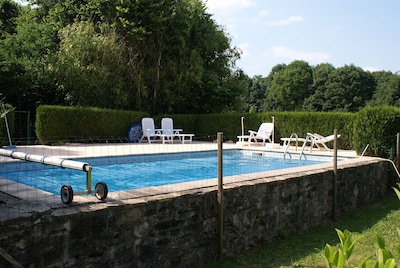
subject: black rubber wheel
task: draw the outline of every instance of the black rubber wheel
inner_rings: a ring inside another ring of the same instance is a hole
[[[108,186],[103,182],[98,182],[95,187],[95,195],[97,199],[102,200],[106,199],[108,194]]]
[[[69,185],[62,185],[60,193],[62,202],[67,205],[71,203],[73,199],[73,190],[71,186]]]

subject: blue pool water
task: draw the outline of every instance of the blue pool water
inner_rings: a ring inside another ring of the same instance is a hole
[[[110,192],[171,184],[206,179],[217,178],[217,152],[211,152],[167,154],[98,158],[78,159],[93,165],[92,176],[92,184],[102,181],[106,183]],[[52,193],[59,194],[62,185],[70,184],[75,191],[85,190],[86,176],[85,172],[48,166],[42,164],[22,162],[11,169],[7,167],[7,171],[0,171],[0,177],[4,178]],[[261,153],[237,150],[229,150],[224,152],[223,159],[223,177],[228,176],[280,169],[317,164],[328,160],[300,160],[283,159],[282,155],[273,157],[267,156]]]

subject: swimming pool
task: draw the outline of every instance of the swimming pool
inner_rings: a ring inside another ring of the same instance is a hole
[[[137,155],[113,157],[88,158],[75,160],[87,162],[93,167],[92,178],[93,183],[101,181],[106,183],[110,192],[142,188],[209,179],[217,177],[217,151],[207,151],[205,152],[177,153],[146,155]],[[60,185],[69,184],[77,191],[85,191],[85,173],[80,171],[55,167],[31,162],[20,162],[18,163],[3,165],[0,177],[5,178],[38,189],[55,194],[59,194]],[[281,153],[266,152],[243,150],[225,150],[223,157],[223,176],[229,176],[296,167],[312,165],[330,161],[327,157],[309,158],[302,160],[288,158],[284,159]]]

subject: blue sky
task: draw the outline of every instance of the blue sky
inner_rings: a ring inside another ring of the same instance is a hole
[[[382,70],[400,73],[400,0],[367,0],[363,1],[351,0],[211,0],[204,0],[208,10],[219,25],[223,26],[232,40],[232,45],[240,48],[243,53],[236,65],[243,69],[245,73],[251,77],[255,75],[267,76],[273,66],[282,63],[288,64],[295,60],[303,60],[314,66],[320,63],[331,63],[335,68],[351,64],[369,71],[377,71]]]

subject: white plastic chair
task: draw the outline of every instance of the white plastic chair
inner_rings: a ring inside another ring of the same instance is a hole
[[[308,133],[306,134],[312,138],[311,145],[311,149],[314,145],[319,149],[321,149],[321,145],[324,149],[329,150],[331,149],[325,144],[327,143],[334,140],[336,136],[332,135],[326,136],[327,137],[314,133],[315,134]],[[338,133],[337,137],[339,138],[340,136]]]
[[[262,123],[259,128],[257,132],[252,130],[249,130],[250,135],[238,136],[239,142],[246,142],[245,140],[247,139],[248,144],[252,144],[250,143],[253,142],[258,143],[258,140],[262,140],[262,145],[265,145],[266,141],[270,142],[271,143],[272,142],[271,138],[274,130],[274,124],[272,123]]]
[[[171,118],[162,118],[161,123],[161,133],[162,133],[161,137],[164,143],[168,141],[173,143],[174,137],[178,137],[181,142],[184,143],[187,141],[192,142],[192,138],[195,134],[186,134],[180,133],[184,130],[180,129],[176,129],[174,128],[173,119]]]
[[[160,137],[161,133],[160,130],[156,129],[158,130],[155,129],[154,119],[152,118],[142,118],[141,122],[142,124],[142,131],[143,133],[141,138],[139,142],[144,141],[142,140],[147,139],[148,143],[151,143],[156,137]]]
[[[168,142],[174,143],[173,142],[174,138],[176,137],[180,138],[179,136],[182,129],[174,129],[173,124],[173,119],[171,118],[162,118],[161,123],[161,131],[163,143]]]

